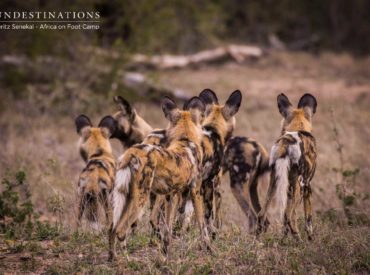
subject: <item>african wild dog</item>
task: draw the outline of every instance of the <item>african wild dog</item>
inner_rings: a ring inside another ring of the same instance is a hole
[[[111,137],[119,140],[125,150],[136,144],[142,143],[163,146],[166,141],[166,131],[161,129],[153,129],[137,112],[130,104],[127,100],[120,96],[115,96],[113,99],[119,109],[113,116],[117,122],[117,126],[116,130]],[[151,222],[153,232],[158,232],[159,214],[157,211],[156,196],[152,193],[150,198]],[[135,222],[132,227],[136,228],[137,224]],[[152,211],[154,207],[155,211]]]
[[[234,91],[229,97],[224,105],[220,105],[216,95],[211,89],[204,89],[199,96],[206,105],[205,117],[202,124],[204,133],[202,141],[203,160],[202,189],[201,189],[205,207],[205,217],[207,224],[210,228],[214,236],[215,232],[214,230],[221,227],[221,215],[220,211],[221,201],[220,183],[222,174],[221,169],[223,159],[225,144],[231,136],[235,126],[235,115],[238,111],[242,100],[242,93],[238,90]]]
[[[126,151],[119,162],[113,194],[113,221],[109,235],[109,258],[113,259],[116,255],[115,246],[115,239],[124,240],[131,225],[140,217],[149,198],[150,192],[168,196],[170,202],[166,204],[166,222],[163,251],[167,254],[172,232],[172,223],[177,208],[177,204],[180,194],[186,189],[190,189],[202,238],[208,245],[209,239],[204,220],[202,198],[200,194],[201,180],[201,163],[202,159],[201,144],[202,133],[200,123],[205,107],[202,101],[195,96],[188,102],[186,110],[180,110],[170,98],[165,98],[162,103],[163,112],[170,123],[166,133],[168,140],[167,148],[146,144],[135,145]]]
[[[308,235],[308,239],[312,239],[313,230],[312,226],[311,181],[314,175],[316,164],[316,143],[315,139],[311,133],[312,127],[312,116],[316,113],[317,103],[315,97],[310,94],[303,95],[299,101],[297,109],[293,107],[289,100],[284,94],[280,94],[277,99],[278,106],[279,110],[283,117],[282,126],[282,135],[272,147],[270,155],[270,163],[271,175],[269,188],[264,206],[258,215],[258,233],[265,229],[264,224],[266,213],[273,196],[277,193],[277,197],[279,208],[281,212],[281,219],[284,218],[284,234],[290,233],[299,240],[300,238],[296,222],[296,209],[303,195],[305,222],[305,229]]]
[[[148,134],[153,131],[153,128],[142,118],[138,115],[136,110],[129,104],[129,102],[120,96],[114,96],[114,102],[118,105],[119,111],[114,114],[113,117],[117,122],[117,127],[115,133],[112,134],[111,138],[119,139],[125,149],[129,149],[128,148],[135,144],[141,143]]]
[[[220,187],[221,167],[225,144],[231,135],[235,125],[235,120],[234,116],[238,111],[242,98],[241,92],[237,90],[231,94],[225,105],[220,105],[216,95],[211,89],[205,89],[198,95],[206,105],[205,117],[202,123],[203,135],[201,144],[203,153],[202,172],[202,184],[201,193],[203,197],[205,214],[207,225],[212,232],[213,238],[215,235],[215,229],[221,227],[221,217],[220,213],[221,199]],[[190,222],[193,211],[193,205],[185,192],[182,197],[182,202],[179,209],[180,227],[186,229]],[[154,210],[159,209],[159,204],[155,204]],[[156,216],[155,211],[151,212]]]
[[[136,144],[142,143],[155,145],[165,147],[167,143],[166,130],[164,129],[153,129],[137,112],[130,104],[127,100],[120,96],[114,96],[114,102],[118,105],[119,111],[112,116],[117,120],[117,129],[111,138],[116,138],[121,142],[125,150]],[[158,196],[152,193],[151,192],[150,201],[150,223],[154,234],[158,236],[159,234],[159,228],[160,218],[163,214],[164,205],[165,201],[163,196]],[[136,228],[136,223],[134,223],[132,228]]]
[[[99,204],[103,206],[106,216],[106,222],[110,225],[111,217],[109,199],[109,193],[113,190],[116,163],[109,140],[111,134],[115,131],[116,123],[112,116],[107,116],[102,119],[97,127],[93,127],[92,123],[88,117],[84,115],[80,115],[75,120],[76,129],[80,137],[78,145],[80,153],[86,164],[80,175],[78,183],[79,202],[78,215],[79,224],[85,211],[86,213],[86,218],[91,222],[98,226],[98,208]]]
[[[250,138],[235,136],[230,139],[227,143],[223,163],[223,173],[229,172],[230,186],[233,194],[238,203],[247,217],[248,221],[249,231],[252,232],[255,228],[257,221],[257,215],[261,209],[258,192],[258,185],[268,176],[269,170],[269,157],[265,148],[258,142]]]
[[[205,89],[199,95],[200,99],[204,102],[206,107],[205,116],[202,123],[203,135],[201,144],[203,155],[202,168],[203,166],[202,177],[202,184],[201,193],[203,197],[205,214],[205,219],[213,237],[215,236],[215,229],[221,228],[221,217],[220,213],[221,199],[220,185],[222,173],[221,168],[225,144],[231,135],[235,125],[235,120],[234,116],[238,111],[242,98],[241,92],[237,90],[231,94],[225,105],[220,105],[216,95],[211,89]],[[179,208],[179,218],[180,227],[186,229],[189,225],[193,211],[193,206],[185,191],[181,199],[182,202]],[[155,211],[158,211],[159,205],[158,200],[154,207],[152,214],[156,217]]]

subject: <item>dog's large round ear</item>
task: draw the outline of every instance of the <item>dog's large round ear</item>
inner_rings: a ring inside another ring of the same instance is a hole
[[[222,110],[222,113],[225,119],[228,120],[235,115],[238,111],[240,107],[242,99],[242,95],[240,91],[238,90],[236,90],[230,95],[224,106]]]
[[[203,101],[198,97],[192,97],[186,104],[186,106],[184,106],[184,110],[188,110],[191,114],[192,116],[192,120],[196,123],[200,123],[203,117],[206,107]]]
[[[174,123],[175,122],[177,121],[179,112],[178,108],[175,102],[170,98],[166,96],[166,97],[163,98],[161,102],[161,106],[165,116],[169,121]]]
[[[75,124],[77,133],[80,135],[82,134],[83,129],[87,128],[87,127],[91,128],[92,126],[92,124],[89,118],[85,115],[81,114],[75,120]]]
[[[303,109],[308,116],[311,117],[315,114],[317,106],[317,102],[316,98],[312,95],[308,93],[307,93],[303,95],[299,101],[298,105],[298,109],[299,108]]]
[[[281,93],[277,98],[277,102],[279,111],[284,118],[285,118],[291,113],[292,109],[292,105],[289,100],[287,96],[285,94]]]
[[[99,123],[98,127],[101,128],[102,131],[106,138],[108,138],[112,136],[115,132],[117,128],[117,122],[113,117],[108,115],[108,116],[103,117],[101,121]]]
[[[203,101],[205,105],[218,104],[218,100],[217,96],[214,91],[211,91],[213,90],[206,88],[208,89],[204,89],[199,95],[199,98]]]
[[[114,101],[118,106],[120,110],[124,115],[128,115],[129,116],[133,115],[134,111],[134,110],[131,106],[129,102],[121,96],[114,96]]]

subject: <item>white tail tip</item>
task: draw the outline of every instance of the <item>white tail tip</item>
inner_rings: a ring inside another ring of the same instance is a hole
[[[118,170],[116,174],[115,184],[113,192],[112,202],[113,208],[113,228],[115,228],[116,227],[126,203],[126,199],[127,195],[129,192],[129,187],[131,180],[131,172],[130,167],[126,167],[126,168]]]

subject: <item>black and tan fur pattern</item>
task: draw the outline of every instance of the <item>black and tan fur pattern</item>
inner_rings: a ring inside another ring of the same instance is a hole
[[[316,162],[316,142],[314,137],[311,133],[312,129],[312,116],[316,113],[317,101],[311,94],[306,94],[301,97],[297,108],[293,108],[289,100],[284,94],[280,94],[277,99],[279,110],[283,117],[282,128],[282,136],[275,143],[272,148],[270,155],[270,165],[271,171],[270,184],[265,204],[258,216],[259,229],[258,233],[264,230],[264,222],[272,197],[276,194],[281,212],[281,216],[284,220],[284,234],[291,233],[295,238],[300,238],[297,226],[296,217],[296,208],[303,198],[305,222],[305,229],[309,239],[312,239],[313,230],[312,223],[312,206],[311,197],[312,195],[311,182],[315,172]]]
[[[221,215],[220,211],[221,203],[221,197],[220,186],[222,173],[221,170],[224,153],[225,145],[228,140],[231,136],[235,126],[235,115],[238,111],[242,100],[242,93],[238,90],[234,91],[230,96],[224,105],[219,104],[216,94],[211,89],[206,89],[198,96],[205,102],[206,108],[205,117],[202,124],[204,133],[202,141],[203,160],[202,164],[203,168],[202,179],[202,192],[205,209],[205,217],[207,224],[214,234],[214,229],[221,227]]]
[[[167,143],[166,129],[154,129],[139,115],[135,109],[127,100],[120,96],[115,96],[114,101],[120,110],[113,115],[117,122],[117,127],[115,132],[111,137],[118,139],[126,150],[132,146],[139,143],[156,145],[159,146],[166,147]],[[150,199],[150,223],[154,234],[159,236],[159,229],[160,217],[164,215],[160,210],[164,209],[165,200],[163,196],[158,196],[154,194],[151,194]],[[135,222],[133,228],[137,227]]]
[[[223,164],[223,173],[229,172],[230,184],[231,190],[237,202],[247,217],[249,229],[250,232],[254,231],[257,221],[257,216],[261,209],[258,192],[258,185],[265,179],[269,172],[269,157],[267,152],[263,145],[256,141],[250,138],[237,136],[232,138],[227,142]]]
[[[167,133],[166,129],[156,129],[152,131],[144,138],[145,139],[141,142],[145,144],[150,144],[159,146],[166,147],[168,142]]]
[[[153,129],[137,112],[135,109],[127,100],[120,96],[115,96],[113,101],[117,104],[119,111],[112,115],[117,122],[116,130],[111,137],[119,140],[125,150],[129,149],[132,146],[139,143],[150,144],[160,146],[165,146],[167,140],[166,135],[166,129]],[[158,206],[161,202],[156,200],[156,195],[151,194],[151,198],[150,209],[152,214],[151,217],[151,224],[154,232],[157,233],[159,220]],[[133,228],[137,227],[135,222]]]
[[[117,128],[110,138],[115,138],[119,140],[126,150],[135,144],[142,143],[146,136],[154,130],[143,118],[139,116],[137,112],[129,103],[129,102],[120,96],[114,96],[114,102],[118,105],[119,111],[113,114],[113,118],[117,121]]]
[[[220,186],[222,173],[221,168],[224,152],[225,144],[231,135],[235,126],[235,116],[241,104],[242,96],[240,91],[234,91],[230,96],[225,105],[220,105],[216,95],[211,89],[206,89],[201,92],[199,96],[205,104],[206,108],[205,117],[202,123],[203,135],[201,145],[203,154],[202,169],[203,167],[202,178],[202,187],[201,192],[203,197],[205,214],[205,218],[207,225],[214,235],[216,229],[221,227],[221,215],[220,211],[221,203],[221,197]],[[185,191],[184,191],[179,209],[180,219],[180,228],[188,228],[193,211],[193,206]],[[159,209],[159,205],[156,203],[155,210]],[[152,212],[156,218],[155,212]]]
[[[75,123],[77,132],[80,136],[78,147],[81,155],[86,163],[86,165],[80,175],[78,183],[79,204],[78,213],[78,222],[80,223],[82,217],[85,212],[86,218],[91,222],[98,226],[98,208],[99,204],[104,208],[108,225],[111,220],[111,215],[109,201],[109,194],[113,189],[116,163],[114,158],[109,140],[110,136],[115,130],[116,125],[115,121],[110,115],[103,118],[97,127],[93,127],[92,123],[86,115],[81,115],[76,118]]]
[[[164,218],[164,213],[166,200],[164,195],[161,195],[151,192],[150,197],[150,223],[152,230],[152,234],[160,238],[160,230],[159,226],[161,218]],[[142,143],[150,145],[160,146],[164,148],[166,147],[168,142],[167,133],[166,129],[158,129],[154,130],[146,136]]]
[[[164,244],[164,252],[167,252],[172,233],[172,224],[177,207],[179,197],[183,191],[190,188],[196,214],[203,241],[209,242],[207,230],[204,221],[202,198],[200,194],[201,180],[201,163],[202,159],[201,142],[202,135],[200,121],[205,107],[201,100],[195,97],[190,100],[187,106],[187,110],[179,110],[171,99],[165,98],[162,104],[162,108],[166,117],[170,122],[167,132],[168,148],[145,144],[135,145],[126,151],[121,158],[116,176],[115,187],[113,193],[113,221],[109,235],[110,259],[114,258],[116,254],[115,247],[116,236],[120,241],[124,240],[130,227],[141,215],[148,200],[151,192],[169,196],[169,201],[166,205],[166,222]]]

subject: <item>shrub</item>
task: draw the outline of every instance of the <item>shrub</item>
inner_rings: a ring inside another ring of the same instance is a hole
[[[32,239],[43,240],[53,238],[59,234],[57,227],[51,225],[47,222],[40,222],[38,219],[38,215],[34,212],[34,208],[31,199],[31,192],[29,191],[29,187],[26,181],[26,173],[23,171],[19,171],[15,173],[13,180],[10,176],[5,176],[1,182],[1,187],[3,190],[0,194],[0,233],[4,234],[6,239]]]

